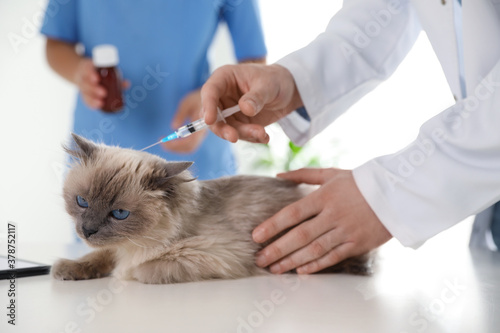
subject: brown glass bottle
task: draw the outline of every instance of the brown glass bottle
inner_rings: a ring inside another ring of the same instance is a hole
[[[98,45],[93,50],[93,62],[100,79],[99,84],[106,88],[107,94],[104,100],[104,104],[101,109],[103,112],[117,112],[123,109],[124,103],[123,104],[122,83],[121,74],[117,66],[119,62],[117,49],[112,45]]]
[[[106,97],[104,99],[104,104],[101,109],[102,111],[109,112],[116,112],[121,110],[124,106],[123,102],[121,82],[121,76],[118,69],[115,67],[97,67],[96,69],[99,75],[100,79],[99,84],[103,86],[106,89],[107,93]]]

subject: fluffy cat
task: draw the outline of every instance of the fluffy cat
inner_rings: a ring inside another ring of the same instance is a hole
[[[75,261],[62,259],[55,263],[52,269],[53,277],[60,280],[77,280],[99,278],[111,275],[121,279],[134,280],[151,284],[173,283],[215,279],[231,279],[267,273],[255,265],[255,253],[263,246],[252,241],[251,232],[259,224],[276,213],[282,208],[307,194],[305,188],[292,182],[275,178],[251,176],[236,176],[206,181],[196,181],[187,170],[192,162],[168,162],[157,156],[134,150],[95,144],[77,135],[73,135],[76,145],[73,149],[65,148],[76,160],[67,176],[64,186],[64,198],[67,212],[74,218],[77,233],[85,242],[96,250]],[[331,271],[367,274],[369,255],[350,259],[332,268]]]

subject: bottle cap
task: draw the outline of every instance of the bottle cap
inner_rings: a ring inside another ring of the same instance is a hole
[[[92,57],[94,66],[99,67],[113,67],[119,64],[118,50],[114,45],[104,44],[103,45],[99,45],[93,48],[92,53]]]

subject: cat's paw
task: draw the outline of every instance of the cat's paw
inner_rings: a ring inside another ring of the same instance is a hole
[[[51,273],[54,278],[58,280],[82,280],[100,278],[106,276],[96,269],[96,267],[85,261],[84,262],[65,259],[60,259],[52,266]]]

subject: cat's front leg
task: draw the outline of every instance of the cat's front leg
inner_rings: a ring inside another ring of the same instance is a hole
[[[265,271],[257,267],[254,262],[254,254],[256,250],[253,245],[243,241],[234,240],[229,242],[223,239],[211,239],[204,237],[193,237],[179,242],[170,248],[164,254],[157,258],[143,263],[133,268],[131,272],[132,278],[140,282],[150,284],[159,284],[189,282],[216,279],[232,279],[263,274]]]
[[[167,284],[193,281],[193,279],[187,279],[186,269],[181,263],[174,261],[153,260],[153,261],[146,262],[138,266],[132,270],[132,278],[140,282],[147,284]]]
[[[235,267],[234,271],[220,267],[218,263],[209,264],[205,264],[197,260],[193,261],[182,257],[180,260],[155,260],[144,263],[136,267],[132,272],[133,279],[146,284],[166,284],[192,282],[215,279],[232,279],[264,274],[267,272],[254,265],[250,267]]]
[[[107,249],[97,250],[88,254],[77,260],[60,259],[52,266],[51,273],[54,278],[60,280],[80,280],[100,278],[107,276],[110,274],[115,266],[115,255],[114,251]]]

